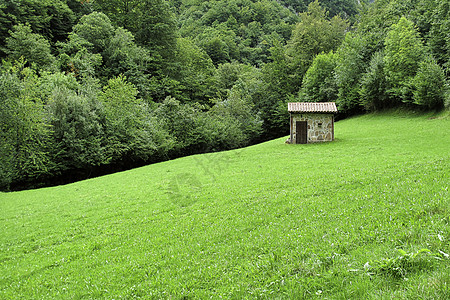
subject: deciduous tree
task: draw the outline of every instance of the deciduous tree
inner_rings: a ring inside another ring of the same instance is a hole
[[[293,57],[295,65],[301,81],[303,75],[312,62],[315,56],[323,52],[328,53],[329,51],[336,50],[341,43],[345,35],[345,31],[348,25],[347,22],[338,16],[329,19],[327,10],[322,8],[317,0],[308,5],[308,11],[300,14],[301,21],[296,26],[292,33],[292,37],[289,43],[288,52],[291,57]]]
[[[35,71],[28,67],[25,67],[25,62],[22,58],[13,65],[3,65],[0,75],[0,148],[1,153],[0,164],[0,187],[8,188],[11,183],[19,181],[35,180],[50,173],[53,168],[49,153],[49,129],[46,123],[47,120],[44,108],[44,104],[40,96],[39,81]]]
[[[316,56],[312,64],[306,73],[303,79],[302,88],[300,95],[300,100],[307,102],[334,102],[337,98],[337,86],[335,76],[335,72],[337,55],[332,52],[326,53],[328,54],[323,53]]]
[[[387,79],[390,86],[389,93],[394,97],[404,102],[413,102],[411,81],[417,73],[420,63],[424,59],[425,49],[423,43],[413,23],[403,16],[397,23],[392,26],[385,40],[385,67]]]
[[[34,33],[29,25],[21,25],[15,25],[10,33],[10,37],[6,38],[6,46],[10,59],[17,60],[23,57],[28,62],[35,65],[36,68],[43,69],[49,69],[55,61],[54,57],[51,53],[50,44],[44,37],[38,34]]]

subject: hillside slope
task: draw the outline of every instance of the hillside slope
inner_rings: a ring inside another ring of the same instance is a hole
[[[450,277],[449,180],[450,119],[420,115],[400,116],[394,113],[358,117],[336,123],[336,141],[332,143],[305,145],[287,145],[280,139],[238,150],[186,157],[125,172],[58,187],[11,193],[0,193],[0,299],[17,297],[38,299],[49,298],[220,298],[276,298],[308,298],[315,297],[344,298],[448,298]]]

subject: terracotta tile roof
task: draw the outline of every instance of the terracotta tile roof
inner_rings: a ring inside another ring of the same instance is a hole
[[[288,112],[310,113],[337,113],[337,110],[335,102],[320,102],[316,103],[312,102],[297,102],[293,103],[288,103]]]

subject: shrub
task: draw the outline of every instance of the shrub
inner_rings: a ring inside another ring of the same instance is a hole
[[[414,103],[430,109],[443,107],[446,95],[446,84],[445,75],[443,69],[439,66],[435,60],[431,58],[428,58],[420,63],[419,69],[413,80],[414,93],[413,91],[414,99]]]

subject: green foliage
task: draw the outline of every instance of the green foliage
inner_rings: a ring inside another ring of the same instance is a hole
[[[0,116],[0,189],[7,189],[9,185],[16,177],[15,154],[14,136],[15,136],[17,130],[14,130],[20,120],[17,120],[17,117],[19,109],[17,101],[20,91],[20,84],[15,75],[2,72],[0,79],[0,99],[1,103]]]
[[[170,59],[173,57],[176,46],[176,27],[174,17],[166,1],[162,0],[145,0],[140,2],[140,6],[136,13],[132,30],[135,34],[137,43],[145,46],[155,55],[156,53],[165,59]]]
[[[242,130],[245,125],[241,123],[237,120],[235,115],[225,113],[221,114],[216,114],[214,110],[206,114],[199,115],[200,119],[200,126],[202,126],[202,135],[206,142],[200,152],[220,151],[224,149],[232,149],[244,146],[248,144],[249,137],[244,134],[249,133]],[[239,108],[233,107],[235,112]]]
[[[447,91],[446,80],[444,72],[434,59],[428,58],[420,63],[417,73],[412,81],[412,84],[414,88],[413,95],[414,103],[429,109],[438,109],[443,107]]]
[[[335,102],[337,98],[337,88],[335,76],[335,72],[337,55],[332,52],[326,54],[324,53],[317,55],[313,61],[311,66],[306,73],[303,79],[302,88],[300,95],[300,100],[303,102]]]
[[[49,134],[44,107],[40,94],[38,78],[34,70],[25,67],[25,61],[21,60],[12,65],[4,65],[0,74],[0,105],[1,109],[0,128],[2,132],[0,136],[1,140],[0,150],[2,155],[0,170],[0,188],[8,188],[11,183],[15,181],[21,181],[34,180],[49,173],[52,167],[49,155]]]
[[[368,67],[367,68],[361,79],[361,87],[360,91],[361,99],[362,103],[367,110],[371,111],[375,110],[379,110],[390,107],[392,105],[389,100],[388,89],[388,85],[385,74],[384,56],[384,52],[376,52],[373,56]]]
[[[106,83],[107,79],[124,74],[138,89],[141,97],[146,98],[150,98],[153,91],[150,85],[150,71],[157,69],[155,59],[151,57],[150,52],[146,49],[135,44],[135,39],[132,33],[125,29],[121,28],[114,28],[108,18],[105,14],[95,12],[82,18],[78,24],[74,27],[74,31],[69,36],[69,40],[65,43],[59,43],[60,51],[59,62],[61,69],[72,74],[80,80],[89,77],[99,77],[102,82]]]
[[[130,30],[137,20],[136,19],[136,10],[138,10],[142,1],[136,0],[120,1],[122,0],[97,0],[93,2],[93,6],[95,10],[100,11],[108,15],[108,16],[113,22],[117,26],[129,29]]]
[[[57,0],[42,0],[38,1],[32,0],[23,0],[19,1],[9,0],[3,0],[0,4],[0,57],[4,56],[3,48],[7,37],[15,25],[28,24],[34,33],[44,36],[46,40],[50,41],[52,45],[65,39],[75,21],[75,17],[72,11],[67,5],[67,1]]]
[[[227,62],[231,62],[235,60],[239,62],[258,66],[269,61],[270,53],[269,49],[275,40],[281,40],[285,41],[290,38],[293,26],[298,19],[296,15],[275,1],[266,1],[233,0],[231,1],[184,1],[180,9],[180,14],[178,18],[180,26],[179,34],[184,37],[190,37],[194,42],[205,50],[216,65]]]
[[[103,58],[101,53],[93,53],[94,45],[83,37],[74,32],[70,32],[68,41],[58,43],[59,50],[60,54],[58,58],[60,67],[61,70],[67,73],[72,73],[74,77],[75,77],[81,81],[93,77],[100,77],[100,68],[103,62]],[[95,28],[97,20],[100,26],[104,25],[105,28],[110,29],[110,23],[104,14],[95,14],[93,15],[84,16],[84,21],[88,22],[85,24],[79,23],[76,25],[78,29],[85,36],[90,39],[95,39],[95,31],[96,32],[101,32],[103,28]],[[96,42],[98,45],[102,44],[109,44],[109,40],[105,40]],[[102,20],[106,22],[101,23]],[[89,35],[90,33],[94,35]]]
[[[141,97],[148,98],[151,92],[149,88],[149,76],[148,68],[152,63],[152,59],[148,50],[135,44],[133,34],[126,29],[120,28],[115,29],[114,36],[109,40],[108,45],[103,54],[104,60],[104,73],[107,78],[111,78],[122,74],[127,77],[128,80],[135,85],[139,92]]]
[[[154,116],[161,121],[163,127],[174,139],[173,149],[171,151],[171,156],[177,156],[189,154],[194,154],[203,152],[218,151],[222,149],[231,149],[247,145],[252,139],[254,134],[258,134],[260,129],[260,122],[257,116],[253,115],[251,111],[252,105],[248,99],[241,99],[234,97],[218,103],[208,113],[203,113],[198,105],[183,104],[169,96],[154,112]]]
[[[337,105],[339,111],[348,113],[355,112],[359,112],[362,110],[360,96],[360,81],[367,65],[367,54],[371,52],[367,48],[367,40],[361,35],[348,33],[346,36],[344,41],[337,51],[337,60],[335,72],[336,82],[338,89]]]
[[[13,31],[10,32],[10,37],[6,38],[6,46],[10,59],[17,60],[22,57],[36,68],[45,70],[51,67],[55,59],[51,53],[49,42],[45,38],[38,34],[34,33],[29,25],[24,25],[20,24],[13,27]]]
[[[196,108],[188,104],[182,104],[172,97],[168,97],[157,108],[154,113],[156,118],[160,119],[164,127],[174,139],[175,143],[174,148],[176,155],[180,155],[179,151],[185,151],[188,153],[198,153],[201,148],[205,146],[205,136],[201,134],[201,130],[199,116],[199,110]]]
[[[105,133],[107,157],[113,160],[119,160],[124,157],[132,156],[136,150],[136,147],[142,146],[139,141],[142,119],[141,100],[136,98],[138,92],[134,85],[128,82],[125,77],[120,76],[109,80],[107,85],[103,88],[103,92],[99,95],[99,99],[104,106],[106,119]]]
[[[79,169],[88,169],[106,162],[105,151],[103,143],[104,131],[103,125],[104,121],[104,114],[101,107],[95,98],[89,98],[77,95],[75,91],[59,87],[54,90],[51,96],[51,101],[48,106],[48,110],[52,117],[52,132],[55,149],[53,149],[55,163],[58,165],[58,172]]]
[[[75,16],[75,19],[78,20],[84,15],[86,15],[90,13],[94,10],[93,8],[93,4],[95,4],[99,1],[102,1],[100,0],[93,1],[89,0],[65,0],[65,2],[70,9],[71,9]]]
[[[298,91],[299,85],[297,76],[293,75],[295,73],[290,59],[286,53],[286,49],[278,42],[271,49],[272,57],[272,62],[264,65],[262,69],[262,76],[263,86],[262,95],[255,104],[261,114],[261,118],[264,120],[263,127],[264,133],[266,137],[271,138],[286,134],[288,129],[285,125],[287,124],[288,118],[287,110],[285,105],[288,99],[292,98]]]
[[[99,71],[98,70],[102,63],[102,56],[99,54],[94,54],[90,53],[87,49],[83,47],[73,55],[71,57],[64,53],[59,57],[59,63],[61,66],[61,70],[67,73],[71,73],[74,77],[79,79],[81,81],[86,80],[84,79],[98,76]]]
[[[141,1],[135,0],[127,1],[115,0],[109,1],[99,0],[94,2],[94,7],[103,12],[111,19],[115,26],[124,28],[131,32],[136,38],[137,44],[144,46],[151,52],[153,57],[157,55],[165,59],[172,58],[176,45],[176,26],[173,14],[167,2],[163,0],[149,0]]]
[[[282,95],[287,95],[295,93],[299,87],[298,78],[293,65],[291,64],[291,60],[287,53],[287,51],[278,40],[270,50],[271,52],[271,61],[263,66],[262,73],[266,88],[277,97],[282,98]]]
[[[72,74],[67,74],[60,72],[50,73],[52,72],[46,72],[40,75],[39,82],[39,87],[41,96],[47,104],[48,101],[51,97],[54,90],[61,89],[68,89],[74,91],[78,89],[80,85]]]
[[[327,10],[321,7],[317,0],[308,5],[308,11],[300,14],[301,21],[298,23],[293,31],[291,40],[289,42],[288,53],[293,59],[297,69],[300,74],[300,80],[312,62],[315,56],[323,52],[326,53],[336,50],[341,43],[345,35],[345,31],[348,25],[346,21],[337,16],[329,19]]]
[[[342,15],[350,17],[357,15],[359,7],[361,9],[361,5],[369,1],[347,0],[321,0],[320,2],[322,6],[328,10],[332,16],[338,15]],[[315,0],[280,0],[280,3],[294,10],[299,13],[306,11],[308,4]]]
[[[248,81],[250,78],[258,76],[258,69],[246,64],[241,64],[237,62],[231,63],[225,63],[218,66],[215,73],[215,88],[218,98],[222,99],[226,98],[228,94],[235,84],[240,80]]]
[[[77,35],[84,40],[88,42],[89,47],[88,49],[94,53],[102,53],[109,45],[109,43],[114,34],[114,28],[109,19],[105,14],[98,12],[94,12],[90,14],[83,16],[77,24],[73,28],[73,33]]]
[[[176,60],[176,65],[177,69],[175,78],[180,82],[182,93],[190,102],[208,103],[210,98],[213,96],[213,86],[215,83],[214,75],[215,69],[212,61],[208,54],[188,39],[180,38],[177,39]]]
[[[329,19],[327,10],[321,7],[317,0],[308,5],[308,11],[300,14],[300,21],[293,30],[291,38],[285,48],[281,42],[275,42],[271,49],[271,62],[264,65],[262,70],[265,87],[265,97],[257,104],[264,122],[263,126],[266,137],[275,137],[287,133],[288,126],[288,114],[286,109],[288,101],[293,101],[300,90],[304,76],[317,55],[335,50],[341,43],[345,35],[345,31],[348,25],[346,21],[338,16]],[[312,90],[306,91],[314,86],[313,74],[317,74],[316,70],[312,70],[306,82],[305,94],[311,99],[323,99],[325,95],[314,95]],[[333,85],[325,93],[323,85],[322,92],[333,98]],[[330,79],[334,76],[329,74]]]
[[[106,155],[108,162],[122,164],[144,162],[154,160],[157,158],[166,157],[167,153],[172,147],[172,138],[166,130],[162,127],[164,124],[162,119],[155,118],[152,114],[149,106],[144,103],[142,99],[136,97],[138,92],[135,86],[131,83],[127,81],[126,77],[121,75],[108,81],[108,85],[103,88],[103,92],[99,95],[99,99],[103,104],[106,116],[104,142]]]
[[[448,38],[448,33],[450,30],[450,3],[447,1],[436,1],[437,5],[431,10],[434,14],[430,17],[432,24],[429,33],[428,43],[432,51],[433,55],[437,60],[438,63],[445,68],[447,74],[449,74],[450,62],[450,42]]]
[[[395,98],[404,102],[409,103],[413,101],[412,96],[412,91],[411,82],[417,72],[420,62],[424,59],[425,49],[417,31],[412,22],[402,17],[397,24],[393,24],[385,40],[385,67],[387,79],[390,86],[389,93]]]
[[[238,122],[239,132],[244,136],[243,140],[238,143],[233,145],[231,148],[247,144],[257,138],[261,133],[262,127],[262,121],[260,115],[256,112],[255,103],[260,91],[260,82],[255,78],[245,80],[240,78],[235,83],[231,89],[227,99],[217,103],[211,110],[212,113],[221,115],[225,117],[229,117]]]
[[[225,33],[219,32],[212,30],[213,33],[209,32],[202,39],[200,45],[206,52],[212,60],[216,65],[225,63],[230,62],[232,58],[239,56],[235,53],[236,49],[236,45],[233,39],[229,38],[228,34],[234,35],[232,32]]]

